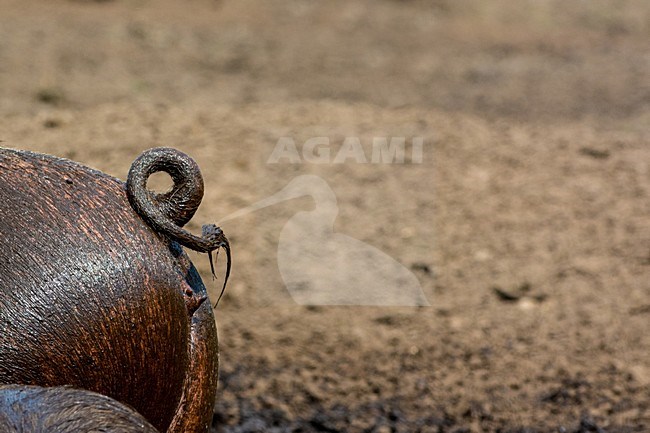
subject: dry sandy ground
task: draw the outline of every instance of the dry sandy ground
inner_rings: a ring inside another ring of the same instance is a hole
[[[650,3],[644,0],[555,1],[288,1],[0,1],[0,137],[3,146],[41,151],[71,158],[124,179],[131,162],[146,147],[174,146],[192,155],[203,168],[207,192],[201,209],[189,227],[194,230],[277,191],[298,174],[319,174],[336,193],[339,213],[334,229],[376,246],[415,272],[431,307],[296,306],[281,281],[276,253],[281,228],[297,212],[314,208],[314,200],[304,196],[224,223],[235,250],[232,283],[216,312],[222,344],[220,392],[212,432],[650,432],[650,47]],[[330,137],[334,154],[347,136],[359,137],[367,152],[374,136],[424,137],[422,164],[266,164],[277,140],[287,135],[300,144],[312,136]],[[210,282],[207,257],[193,256],[215,297],[220,282]]]

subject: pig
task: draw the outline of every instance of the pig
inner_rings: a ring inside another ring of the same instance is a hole
[[[88,391],[62,387],[44,387],[19,385],[0,386],[0,430],[4,433],[73,433],[107,431],[123,433],[159,433],[150,423],[134,410],[106,396]]]
[[[230,246],[221,229],[213,225],[204,226],[203,236],[195,236],[183,229],[200,204],[204,187],[199,167],[190,157],[174,149],[156,148],[145,152],[133,163],[126,183],[101,172],[68,160],[38,153],[0,148],[0,385],[17,384],[44,387],[69,386],[101,394],[131,407],[160,432],[206,432],[209,426],[216,397],[218,370],[218,340],[214,314],[201,278],[182,247],[209,253],[212,264],[212,252],[222,247],[228,254],[228,268],[224,286],[230,271]],[[146,190],[147,178],[156,171],[168,172],[175,183],[171,190],[161,194]]]

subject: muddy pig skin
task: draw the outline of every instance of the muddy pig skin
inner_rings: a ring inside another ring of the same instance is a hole
[[[132,409],[108,397],[88,391],[61,387],[44,388],[35,386],[12,385],[0,387],[0,431],[4,433],[75,433],[108,431],[116,433],[157,433],[156,429],[139,414]]]
[[[134,211],[127,198],[126,185],[117,179],[70,161],[46,155],[0,148],[0,384],[36,385],[43,387],[68,386],[97,392],[132,407],[161,432],[204,432],[208,429],[216,394],[218,363],[217,332],[211,305],[200,277],[180,245],[172,238],[154,229]],[[178,220],[183,224],[194,214],[203,193],[203,183],[195,163],[187,156],[172,149],[154,149],[148,159],[164,158],[181,161],[195,172],[189,174],[200,188],[192,198],[180,203],[185,206]],[[175,186],[183,182],[182,173],[175,172]],[[165,211],[169,216],[175,211],[171,205]]]

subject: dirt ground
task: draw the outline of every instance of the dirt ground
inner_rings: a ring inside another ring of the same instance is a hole
[[[223,223],[235,250],[232,282],[216,313],[221,339],[221,378],[212,432],[399,432],[650,432],[650,2],[643,0],[541,1],[363,0],[301,1],[39,0],[0,0],[0,145],[33,150],[71,158],[124,179],[131,162],[144,149],[160,145],[179,148],[198,160],[207,183],[204,203],[189,228],[195,231],[280,189],[298,174],[317,174],[335,190],[339,210],[334,229],[378,248],[413,270],[431,307],[301,306],[292,301],[279,275],[277,253],[280,232],[292,214],[315,207],[306,196]],[[289,136],[299,145],[314,136],[330,137],[333,156],[348,136],[359,137],[368,155],[372,136],[424,137],[423,163],[267,164],[278,138]],[[206,256],[192,256],[215,298],[221,281],[211,282]]]

